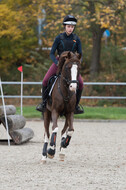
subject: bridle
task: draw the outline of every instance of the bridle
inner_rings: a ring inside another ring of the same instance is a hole
[[[77,87],[79,83],[78,84],[78,80],[69,80],[69,78],[65,77],[63,77],[63,80],[67,83],[65,84],[70,85],[72,83],[77,83]],[[73,62],[72,65],[78,65],[78,63],[77,62]],[[65,71],[67,72],[67,67],[65,67]]]
[[[67,77],[64,77],[63,75],[63,80],[65,83],[64,82],[64,86],[67,90],[67,94],[69,95],[65,96],[64,95],[61,89],[60,85],[61,79],[61,74],[59,77],[58,83],[58,87],[59,91],[62,96],[64,100],[64,102],[68,102],[71,97],[75,94],[75,92],[71,92],[68,87],[71,83],[77,83],[77,89],[79,84],[78,80],[71,80]],[[77,64],[79,63],[73,62],[75,63],[71,63],[74,64],[79,65]],[[65,66],[65,71],[67,71],[67,69]]]
[[[69,89],[69,87],[68,89],[65,84],[64,86],[67,90],[68,94],[67,92],[68,95],[66,96],[65,97],[61,89],[60,83],[61,79],[61,75],[59,75],[58,85],[58,89],[63,98],[64,102],[68,102],[71,97],[75,94],[75,92],[71,92]]]
[[[79,83],[78,80],[70,80],[64,77],[63,76],[63,80],[67,83],[65,84],[70,85],[72,83],[77,83],[77,87]]]

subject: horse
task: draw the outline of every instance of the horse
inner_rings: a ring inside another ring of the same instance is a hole
[[[45,132],[44,135],[44,143],[42,153],[42,161],[46,161],[47,157],[52,158],[54,157],[56,150],[56,138],[58,130],[58,127],[57,122],[60,115],[64,115],[65,119],[65,123],[63,128],[61,132],[61,138],[60,151],[68,146],[70,142],[72,135],[74,131],[73,123],[74,113],[76,102],[76,92],[78,85],[78,80],[79,72],[81,61],[81,55],[79,54],[67,51],[62,53],[59,59],[58,68],[56,73],[58,77],[57,78],[53,89],[51,93],[51,104],[49,100],[47,100],[46,108],[43,114]],[[50,122],[51,120],[53,124],[52,128],[52,132],[50,142],[50,147],[48,148],[49,141],[50,135],[49,130]]]

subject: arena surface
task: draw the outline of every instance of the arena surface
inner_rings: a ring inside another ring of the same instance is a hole
[[[0,190],[69,190],[126,190],[126,121],[101,122],[97,121],[93,122],[83,121],[75,121],[74,124],[75,131],[69,146],[66,150],[66,154],[64,162],[59,160],[60,133],[64,123],[62,119],[58,123],[59,129],[57,139],[57,150],[55,158],[51,160],[47,158],[47,163],[43,164],[41,160],[41,155],[43,143],[43,134],[44,132],[43,121],[37,121],[34,120],[26,122],[26,127],[32,128],[35,134],[34,138],[27,143],[20,145],[14,145],[12,142],[10,147],[6,144],[8,142],[1,139],[7,139],[6,131],[1,124],[0,127]]]

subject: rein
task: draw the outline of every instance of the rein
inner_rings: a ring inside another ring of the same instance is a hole
[[[75,92],[72,92],[68,89],[68,96],[65,97],[61,89],[61,87],[60,87],[60,79],[61,79],[61,75],[59,76],[59,80],[58,80],[58,89],[61,95],[62,95],[64,102],[68,102],[69,100],[75,94]],[[68,85],[68,82],[71,82],[66,79],[66,78],[63,78],[63,80],[65,80],[67,82]],[[64,87],[66,87],[65,84]],[[76,82],[76,79],[75,82]],[[73,80],[74,81],[74,80]],[[70,83],[69,83],[70,84]]]
[[[77,87],[79,83],[78,80],[69,80],[64,77],[63,76],[63,80],[69,85],[72,83],[77,83]]]

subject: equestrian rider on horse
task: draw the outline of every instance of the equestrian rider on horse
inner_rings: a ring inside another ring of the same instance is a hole
[[[63,23],[65,31],[65,32],[60,34],[56,37],[51,49],[50,56],[53,62],[51,66],[47,72],[43,80],[42,89],[42,97],[43,101],[36,107],[37,111],[44,112],[44,108],[45,109],[48,96],[48,93],[47,86],[49,78],[53,75],[56,74],[57,69],[58,59],[59,58],[55,57],[56,50],[59,57],[64,51],[72,51],[73,53],[78,52],[76,53],[82,54],[81,42],[80,41],[79,37],[75,34],[73,32],[75,28],[77,21],[77,20],[74,16],[68,15],[64,18]],[[76,101],[75,114],[80,114],[84,112],[83,109],[80,108],[79,103],[81,96],[83,88],[83,81],[81,75],[79,75],[78,80],[79,84],[79,88],[77,89],[76,96]]]

